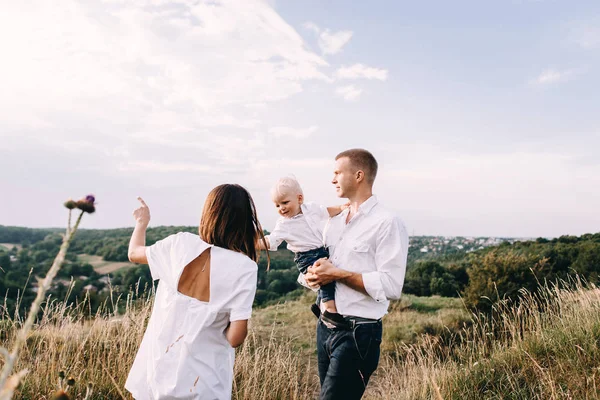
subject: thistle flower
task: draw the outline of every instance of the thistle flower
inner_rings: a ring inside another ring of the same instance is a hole
[[[62,390],[58,390],[60,391],[55,392],[50,399],[51,400],[70,400],[70,396],[64,391]]]
[[[91,213],[90,214],[95,212],[95,196],[91,194],[90,194],[83,198],[81,199],[76,202],[76,207],[84,212],[89,213]]]
[[[32,303],[27,317],[16,335],[11,352],[0,346],[0,355],[4,357],[4,362],[0,371],[0,398],[3,400],[11,399],[16,389],[23,378],[29,371],[26,369],[11,375],[13,369],[18,359],[19,353],[22,347],[26,345],[29,333],[32,329],[36,318],[48,291],[51,287],[52,281],[56,276],[65,260],[67,251],[74,236],[78,229],[84,213],[93,213],[95,210],[95,197],[90,194],[76,202],[71,199],[67,200],[63,205],[69,210],[67,228],[61,245],[59,251],[54,260],[44,279],[39,281],[37,293],[36,297]],[[68,400],[70,399],[65,390],[62,390],[65,371],[59,371],[59,391],[54,393],[51,398],[54,400]],[[76,208],[82,210],[72,228],[71,223],[72,210]],[[69,387],[75,385],[75,379],[69,375],[66,382]],[[88,394],[85,398],[89,398],[90,391],[88,387]]]
[[[71,210],[77,207],[77,203],[70,198],[64,203],[64,205],[67,209]]]

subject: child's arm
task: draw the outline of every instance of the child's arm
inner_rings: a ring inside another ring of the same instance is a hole
[[[330,217],[333,217],[339,214],[344,210],[349,207],[350,204],[349,203],[345,203],[347,204],[337,206],[333,206],[327,207],[327,211]]]
[[[278,219],[275,226],[273,230],[270,234],[265,236],[265,241],[267,246],[265,249],[265,243],[260,239],[256,249],[262,250],[271,251],[276,251],[278,247],[286,237],[285,233],[283,228],[281,219]]]

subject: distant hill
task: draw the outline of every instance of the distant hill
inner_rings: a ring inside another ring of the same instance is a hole
[[[597,282],[600,271],[600,234],[589,234],[578,237],[566,236],[550,240],[541,238],[527,241],[511,238],[419,236],[411,237],[408,252],[408,264],[404,292],[421,296],[438,295],[452,297],[462,295],[469,305],[485,308],[491,304],[489,299],[505,296],[514,297],[522,287],[535,291],[539,282],[566,279],[575,272],[593,283]],[[99,303],[110,286],[125,294],[132,288],[140,290],[153,284],[147,266],[140,266],[129,263],[127,254],[128,244],[133,228],[113,229],[81,229],[71,245],[66,264],[61,271],[53,295],[58,296],[68,295],[73,302],[90,291]],[[36,281],[28,273],[42,277],[60,248],[62,230],[58,229],[38,229],[0,226],[0,293],[13,302],[19,292],[23,295],[22,307],[34,297]],[[293,261],[293,255],[283,244],[277,252],[270,252],[270,271],[267,273],[267,255],[261,253],[255,305],[262,306],[297,298],[306,292],[296,282],[298,273]],[[147,229],[147,245],[178,232],[197,232],[197,226],[161,226]]]

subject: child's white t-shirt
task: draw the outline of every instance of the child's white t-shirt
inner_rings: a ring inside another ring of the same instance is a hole
[[[290,218],[280,217],[270,235],[266,236],[270,246],[269,251],[276,251],[278,247],[284,240],[288,243],[287,248],[294,253],[302,252],[318,248],[323,247],[323,230],[329,218],[329,214],[326,207],[315,203],[303,203],[301,206],[302,213]]]
[[[235,352],[226,339],[224,331],[230,321],[250,319],[257,282],[257,264],[245,255],[206,243],[197,235],[189,233],[180,233],[170,236],[145,249],[152,277],[159,280],[152,313],[141,344],[124,387],[138,400],[175,399],[231,399]],[[208,302],[201,301],[178,292],[178,281],[185,267],[211,246],[210,265],[210,298]]]

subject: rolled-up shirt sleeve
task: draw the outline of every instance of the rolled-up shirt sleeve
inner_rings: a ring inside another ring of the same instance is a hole
[[[279,246],[285,239],[285,234],[284,227],[280,218],[276,223],[275,227],[271,233],[264,238],[268,240],[269,246],[269,251],[276,251]]]
[[[395,300],[400,298],[404,282],[407,261],[408,249],[408,235],[405,227],[402,221],[398,218],[394,218],[378,232],[377,243],[375,254],[376,271],[364,273],[362,274],[364,286],[366,291],[372,298],[378,302],[382,302],[388,300]]]

